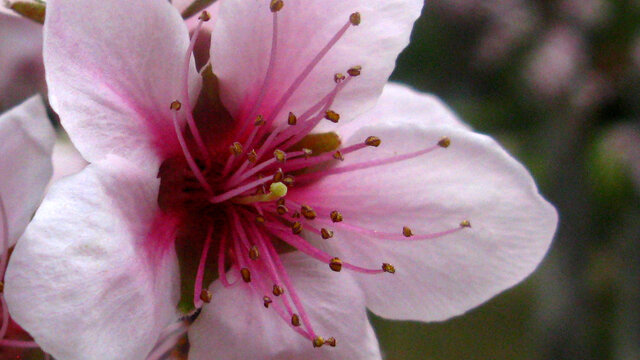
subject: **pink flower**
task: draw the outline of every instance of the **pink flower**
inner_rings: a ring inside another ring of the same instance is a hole
[[[46,186],[52,174],[51,154],[55,138],[55,134],[46,114],[46,110],[40,96],[35,96],[0,116],[0,272],[0,281],[4,281],[4,275],[8,257],[9,248],[13,246],[23,232],[37,207],[40,203]],[[0,289],[0,302],[2,307],[0,330],[0,346],[7,346],[24,344],[20,341],[8,340],[3,340],[9,325],[9,317],[4,297]]]
[[[408,42],[412,24],[421,12],[422,0],[285,1],[222,0],[211,40],[211,63],[218,82],[206,68],[200,77],[193,64],[187,30],[179,14],[165,1],[134,0],[123,2],[49,0],[46,14],[44,54],[51,102],[75,145],[90,164],[82,172],[55,183],[15,250],[8,270],[7,297],[13,316],[47,352],[60,359],[144,359],[164,329],[186,312],[196,318],[189,330],[190,359],[247,359],[294,358],[375,359],[381,356],[365,308],[387,318],[440,321],[470,309],[524,278],[537,266],[549,246],[556,224],[556,212],[539,194],[528,172],[488,137],[472,133],[439,101],[399,85],[385,84],[398,54]]]

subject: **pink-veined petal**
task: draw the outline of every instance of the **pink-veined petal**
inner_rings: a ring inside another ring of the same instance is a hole
[[[282,260],[298,292],[317,334],[326,338],[332,336],[336,338],[337,344],[336,348],[326,345],[320,348],[313,348],[311,340],[305,338],[293,330],[273,309],[264,307],[262,298],[265,294],[259,293],[250,286],[244,283],[225,289],[218,280],[213,283],[210,290],[213,295],[212,302],[204,307],[199,317],[189,330],[189,337],[191,345],[189,360],[200,360],[211,359],[214,353],[216,359],[251,360],[291,360],[334,359],[373,360],[381,358],[377,341],[367,317],[364,301],[364,295],[349,273],[336,273],[329,270],[327,266],[298,253],[282,254]]]
[[[357,26],[351,26],[311,72],[279,112],[277,119],[286,120],[286,114],[291,111],[299,115],[325,96],[335,87],[334,74],[339,73],[345,74],[349,68],[357,65],[362,66],[361,75],[351,81],[339,94],[332,108],[342,115],[341,121],[346,121],[373,106],[394,66],[397,55],[408,43],[413,23],[419,15],[423,4],[423,0],[348,1],[340,0],[316,1],[288,0],[278,14],[278,45],[271,79],[264,92],[264,100],[256,113],[267,116],[271,113],[281,97],[304,69],[342,27],[349,23],[350,14],[358,11],[361,15],[361,23]],[[211,57],[214,72],[220,80],[222,99],[232,115],[238,118],[249,115],[260,94],[270,60],[272,37],[272,14],[269,8],[270,0],[228,0],[221,3],[220,12],[212,37]]]
[[[13,246],[24,230],[43,197],[44,190],[52,174],[51,156],[55,138],[54,130],[47,116],[41,96],[34,96],[15,108],[0,116],[0,194],[7,212],[9,232],[9,246]]]
[[[450,148],[438,148],[423,156],[384,166],[326,177],[309,186],[290,189],[287,197],[302,203],[340,210],[344,219],[343,223],[397,235],[401,239],[391,240],[376,239],[369,234],[345,229],[338,224],[326,225],[336,233],[327,243],[342,256],[343,261],[378,269],[384,261],[396,267],[396,274],[354,275],[367,294],[367,306],[374,312],[386,318],[428,321],[443,320],[466,311],[522,280],[535,269],[548,249],[557,224],[556,210],[541,197],[529,173],[489,137],[452,127],[437,127],[425,129],[397,124],[367,127],[354,134],[348,144],[370,135],[379,136],[382,140],[380,147],[364,149],[345,157],[344,165],[407,153],[432,146],[443,136],[451,137]],[[462,220],[469,220],[472,226],[436,239],[415,240],[421,235],[459,228]],[[402,237],[403,226],[408,226],[415,235],[412,239]]]
[[[177,259],[173,247],[166,247],[163,251],[151,252],[147,242],[152,236],[155,243],[174,236],[171,226],[155,226],[155,218],[159,211],[156,200],[159,182],[154,175],[143,171],[122,158],[108,156],[103,161],[90,165],[78,174],[62,179],[54,184],[12,254],[6,276],[5,294],[13,319],[31,334],[43,350],[60,359],[144,359],[155,343],[163,328],[177,319],[175,307],[178,300],[179,288]]]
[[[115,3],[99,0],[87,0],[80,6],[74,2],[63,0],[52,0],[47,3],[45,26],[44,56],[50,100],[69,136],[82,155],[91,163],[111,153],[126,157],[140,164],[160,165],[158,160],[179,149],[170,111],[171,102],[180,98],[184,60],[189,42],[186,26],[175,8],[166,1],[131,0]],[[199,92],[200,81],[192,59],[189,71],[190,94],[193,99]]]

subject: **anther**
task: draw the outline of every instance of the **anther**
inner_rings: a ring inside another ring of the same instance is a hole
[[[286,159],[286,154],[284,151],[277,149],[274,152],[274,156],[277,161],[280,162],[284,162]]]
[[[333,337],[329,337],[331,338],[326,339],[325,343],[332,347],[335,347],[336,345],[336,339]]]
[[[330,217],[331,219],[334,223],[343,221],[343,217],[341,213],[336,210],[335,210],[330,213]]]
[[[313,340],[312,342],[314,348],[318,348],[322,346],[325,342],[324,338],[320,336],[316,336]]]
[[[264,296],[263,299],[264,307],[267,308],[268,308],[271,303],[273,302],[271,298],[267,296]]]
[[[296,210],[291,216],[293,217],[291,218],[294,218],[299,219],[301,216],[300,212]]]
[[[460,223],[460,227],[465,228],[471,228],[471,224],[469,220],[465,220]]]
[[[205,11],[204,10],[198,18],[199,19],[205,22],[209,21],[211,18],[209,12]]]
[[[242,145],[238,142],[235,142],[229,147],[231,154],[236,155],[236,156],[242,154],[243,150],[243,149]]]
[[[288,213],[288,208],[286,206],[282,205],[278,205],[276,209],[276,211],[279,215],[283,215],[287,213]]]
[[[247,268],[243,268],[239,271],[241,272],[241,276],[244,282],[248,283],[251,282],[251,273],[249,269]]]
[[[251,260],[257,260],[259,257],[259,251],[257,247],[257,246],[253,245],[249,251],[249,256]]]
[[[278,206],[282,206],[280,205],[284,206],[285,204],[285,200],[284,198],[280,198],[276,203]]]
[[[381,143],[381,139],[375,136],[370,136],[366,138],[365,143],[365,144],[369,146],[378,147]]]
[[[292,186],[295,181],[295,178],[291,175],[286,175],[282,181],[285,185],[290,186]]]
[[[311,220],[315,219],[317,216],[316,212],[309,206],[307,205],[302,205],[301,208],[301,213],[306,219]]]
[[[289,112],[287,122],[290,125],[296,125],[297,123],[297,119],[296,115],[291,112]]]
[[[322,238],[326,240],[327,239],[331,238],[334,236],[334,232],[330,230],[328,230],[324,228],[321,229],[321,234]]]
[[[279,169],[274,173],[273,178],[273,182],[280,182],[283,180],[284,176],[283,170]]]
[[[200,298],[203,302],[208,303],[210,303],[212,299],[212,293],[206,289],[203,289],[200,294]]]
[[[272,0],[270,4],[270,11],[274,13],[280,11],[283,7],[284,6],[284,2],[281,0]]]
[[[335,257],[330,260],[329,266],[331,269],[332,270],[336,272],[340,272],[342,268],[342,260],[337,257]]]
[[[300,326],[300,319],[298,315],[297,314],[293,314],[291,317],[291,324],[296,327]]]
[[[328,110],[325,114],[325,119],[332,121],[333,123],[337,123],[339,121],[340,117],[340,115],[334,111],[332,110]]]
[[[255,150],[250,150],[252,151],[248,153],[247,156],[249,162],[253,163],[257,162],[257,154]]]
[[[2,281],[0,281],[0,293],[3,293],[4,289],[4,282]]]
[[[334,75],[334,79],[335,83],[339,83],[343,82],[346,78],[347,77],[343,74],[341,73],[337,73]]]
[[[276,296],[280,296],[284,293],[284,289],[278,285],[274,284],[273,286],[272,293]]]
[[[305,159],[310,159],[308,158],[312,155],[313,151],[312,150],[307,148],[303,148],[302,151],[304,154]]]
[[[303,228],[302,224],[298,221],[295,221],[291,227],[293,234],[297,235],[301,233],[303,229]]]
[[[402,230],[403,235],[406,237],[410,237],[414,235],[409,227],[405,226],[404,226]]]
[[[344,161],[344,158],[342,153],[339,150],[337,151],[333,154],[333,158],[337,160]]]
[[[254,125],[256,126],[260,126],[264,125],[265,121],[262,115],[257,115],[256,119],[254,121]]]
[[[358,65],[359,66],[354,66],[350,68],[347,72],[350,76],[355,77],[360,75],[362,67]]]
[[[263,216],[257,215],[255,219],[256,223],[260,224],[264,224],[265,222],[265,218]]]
[[[361,16],[359,12],[355,12],[351,14],[349,18],[350,23],[355,26],[359,25],[361,22]]]
[[[450,146],[451,142],[450,138],[445,136],[439,140],[437,144],[441,147],[443,148],[447,148]]]
[[[385,272],[393,274],[395,273],[395,267],[392,265],[388,263],[383,263],[382,266],[382,270]]]
[[[182,105],[180,101],[176,100],[170,103],[170,109],[176,111],[180,110]]]

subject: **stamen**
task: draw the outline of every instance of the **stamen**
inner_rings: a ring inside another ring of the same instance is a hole
[[[342,261],[337,257],[335,257],[330,260],[329,267],[335,272],[340,272],[342,268]]]
[[[271,12],[275,12],[274,13],[279,11],[283,8],[284,4],[285,3],[281,0],[272,0],[270,4],[270,8]]]
[[[350,15],[349,20],[352,25],[357,26],[361,23],[361,16],[359,12],[355,12]]]
[[[238,142],[234,142],[231,146],[230,144],[230,150],[231,154],[237,156],[242,154],[243,150],[243,149],[242,145]]]
[[[462,230],[471,226],[465,226],[468,221],[464,221],[457,227],[442,231],[433,233],[421,234],[416,235],[411,231],[410,239],[406,236],[404,228],[403,229],[402,234],[394,232],[385,232],[363,228],[358,226],[342,222],[338,223],[331,223],[327,220],[320,218],[317,220],[321,223],[330,224],[339,228],[380,239],[400,241],[414,241],[429,240],[439,238]]]
[[[255,261],[256,260],[259,258],[259,251],[256,245],[252,246],[249,252],[249,255],[250,259]]]
[[[251,282],[251,273],[249,269],[247,268],[243,268],[240,270],[241,276],[242,278],[245,283],[247,283]]]
[[[204,289],[203,290],[204,273],[206,261],[212,239],[213,227],[209,226],[204,246],[201,255],[196,275],[194,286],[194,305],[196,309],[202,306],[202,302],[197,300],[199,298],[203,301],[207,302],[211,301],[205,301],[202,297],[203,292],[208,290]]]
[[[370,136],[365,140],[365,144],[369,146],[378,147],[381,143],[381,139],[375,136]]]
[[[343,221],[343,217],[341,213],[336,210],[334,210],[330,213],[330,217],[332,221],[332,222],[337,223],[337,222],[341,222]]]
[[[223,202],[245,192],[254,188],[260,185],[271,181],[271,178],[268,177],[266,178],[259,179],[239,187],[233,189],[219,195],[214,196],[208,199],[212,203],[218,203]]]
[[[266,296],[263,297],[264,307],[266,308],[270,307],[269,306],[273,301],[270,297]]]
[[[273,295],[277,296],[281,296],[284,292],[284,290],[281,286],[274,284],[273,287],[272,291]]]
[[[383,263],[382,266],[382,270],[385,272],[393,274],[395,273],[395,267],[392,265],[388,263]]]
[[[291,227],[292,231],[292,233],[297,235],[301,233],[303,229],[301,222],[297,221],[296,222],[295,221]]]
[[[440,139],[437,144],[441,147],[443,148],[447,148],[450,146],[451,142],[450,138],[449,138],[445,136]]]
[[[255,120],[254,122],[254,126],[258,127],[264,125],[265,122],[263,117],[262,115],[258,115]]]
[[[316,336],[313,340],[313,346],[314,348],[318,348],[322,346],[325,342],[322,336]]]
[[[362,67],[358,65],[350,68],[347,72],[350,76],[355,77],[361,75],[361,73]]]
[[[329,337],[329,338],[325,340],[325,344],[327,344],[332,347],[336,347],[336,339],[333,337]]]
[[[471,228],[471,224],[469,220],[465,220],[461,222],[460,225],[461,228]]]
[[[334,232],[330,230],[328,230],[324,228],[321,229],[321,234],[322,238],[326,240],[327,239],[331,238],[334,236]]]
[[[413,234],[410,228],[406,226],[404,226],[402,230],[402,232],[405,237],[409,237],[413,236]]]
[[[274,156],[277,161],[283,163],[281,162],[285,162],[286,158],[286,154],[284,151],[277,149],[274,152]]]
[[[287,123],[292,126],[297,124],[297,117],[291,112],[289,112]]]
[[[344,161],[344,157],[341,151],[338,150],[334,152],[332,156],[333,158],[340,161]]]
[[[293,314],[291,318],[291,324],[294,326],[299,327],[301,325],[299,315],[295,314]]]
[[[340,83],[346,79],[346,76],[344,74],[340,73],[336,73],[334,76],[334,79],[335,83]]]
[[[287,172],[289,172],[313,166],[332,159],[339,160],[344,160],[344,155],[346,155],[353,152],[373,145],[367,144],[366,141],[364,143],[356,144],[350,146],[343,149],[339,150],[339,154],[337,157],[335,152],[322,154],[309,159],[305,157],[304,159],[300,158],[288,161],[286,165],[284,166]]]
[[[226,229],[222,236],[220,241],[220,245],[218,251],[218,272],[219,278],[226,289],[236,283],[234,282],[233,284],[229,282],[226,276],[225,262],[226,258],[226,245],[228,233]]]
[[[278,200],[280,198],[285,196],[287,192],[287,186],[281,182],[279,182],[270,184],[270,192],[267,194],[259,194],[247,196],[238,197],[231,199],[231,202],[238,204],[249,204],[257,202],[269,202]],[[267,178],[268,181],[272,179]]]
[[[325,119],[332,121],[334,123],[338,123],[340,116],[339,114],[332,110],[329,110],[325,112]]]
[[[316,212],[310,207],[306,205],[302,205],[301,210],[301,214],[308,220],[312,220],[316,218],[317,216]]]
[[[200,300],[204,302],[205,303],[210,303],[212,299],[212,293],[208,290],[203,288],[200,294]]]
[[[283,215],[287,213],[288,213],[288,208],[286,206],[282,205],[278,205],[276,209],[276,211],[279,215]]]

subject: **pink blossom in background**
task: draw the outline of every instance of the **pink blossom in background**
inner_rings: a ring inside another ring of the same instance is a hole
[[[185,313],[196,318],[188,330],[191,359],[379,359],[381,355],[365,309],[389,319],[440,321],[462,313],[522,280],[535,269],[549,247],[557,222],[556,210],[539,195],[530,174],[490,138],[472,132],[436,98],[387,81],[399,52],[407,45],[414,20],[421,14],[422,0],[348,1],[315,1],[221,0],[211,36],[211,67],[216,79],[204,68],[200,74],[191,55],[196,39],[189,40],[188,30],[176,9],[164,1],[131,0],[114,6],[112,2],[49,0],[45,25],[44,55],[51,104],[80,154],[90,163],[83,171],[55,182],[17,247],[8,268],[6,296],[13,316],[45,351],[60,359],[143,359]],[[199,35],[200,21],[192,31]]]

